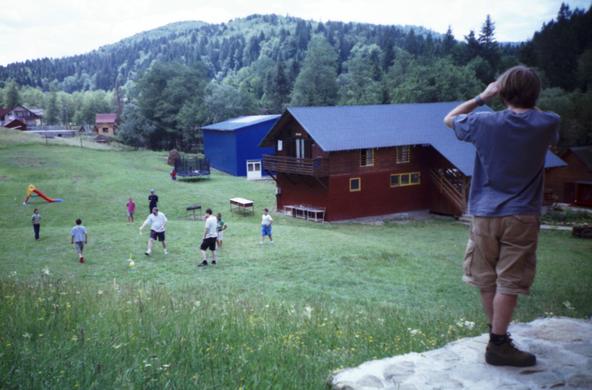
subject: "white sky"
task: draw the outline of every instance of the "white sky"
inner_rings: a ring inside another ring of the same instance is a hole
[[[85,53],[106,44],[112,43],[136,33],[177,21],[196,20],[214,23],[226,22],[231,19],[256,14],[270,14],[287,15],[322,21],[332,20],[381,24],[420,25],[442,33],[451,25],[455,38],[460,40],[472,29],[478,32],[488,13],[496,25],[496,36],[498,41],[522,41],[530,38],[543,24],[556,16],[562,0],[418,0],[414,2],[397,0],[165,0],[20,0],[16,2],[9,0],[0,0],[0,65],[43,57],[58,57]],[[592,4],[592,0],[564,0],[573,9],[577,7],[587,9]]]

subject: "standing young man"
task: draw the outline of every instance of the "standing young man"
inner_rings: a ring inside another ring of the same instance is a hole
[[[149,204],[149,213],[152,213],[152,210],[157,206],[159,199],[157,195],[155,194],[155,190],[153,189],[150,190],[150,195],[148,196]]]
[[[540,80],[533,70],[524,66],[517,66],[508,70],[476,97],[457,106],[444,119],[445,124],[454,130],[458,140],[473,143],[476,149],[476,156],[469,197],[469,210],[473,218],[470,235],[464,259],[464,281],[480,288],[482,306],[491,324],[490,339],[486,349],[485,360],[491,365],[530,366],[537,364],[535,355],[516,349],[507,331],[519,294],[527,294],[534,279],[536,264],[536,251],[539,228],[539,218],[542,202],[545,158],[549,145],[558,142],[559,116],[554,113],[541,111],[535,107],[541,88]],[[498,94],[508,109],[497,112],[471,112]]]
[[[207,255],[208,248],[212,254],[212,264],[215,265],[216,263],[216,243],[218,235],[217,232],[218,222],[216,217],[212,215],[212,211],[209,207],[206,211],[206,216],[205,225],[202,242],[200,248],[201,253],[202,257],[202,262],[198,266],[208,266]]]
[[[161,241],[165,255],[169,254],[168,253],[165,238],[165,234],[167,219],[164,213],[160,212],[157,207],[154,207],[151,214],[149,214],[147,218],[139,229],[141,234],[144,227],[148,224],[151,226],[150,235],[147,246],[147,249],[145,253],[146,257],[151,255],[153,245],[155,240]]]
[[[71,230],[71,244],[74,244],[76,250],[79,257],[79,262],[84,264],[85,260],[83,254],[84,246],[87,242],[88,237],[86,228],[82,224],[81,219],[76,219],[76,224]]]

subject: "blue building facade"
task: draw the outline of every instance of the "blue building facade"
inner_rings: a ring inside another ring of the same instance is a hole
[[[273,126],[281,115],[257,115],[235,118],[202,127],[204,147],[204,152],[212,167],[235,176],[244,176],[254,179],[263,176],[261,161],[263,154],[272,154],[274,149],[270,147],[259,147],[260,142]]]

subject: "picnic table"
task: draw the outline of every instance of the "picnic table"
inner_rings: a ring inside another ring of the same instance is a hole
[[[254,214],[254,202],[251,200],[239,197],[235,197],[230,199],[230,211],[232,212],[236,210],[237,211],[244,213],[249,213],[249,212]]]
[[[192,217],[194,221],[195,219],[195,211],[201,209],[201,205],[199,204],[192,204],[194,205],[187,206],[186,209],[187,212],[191,211],[192,213]]]

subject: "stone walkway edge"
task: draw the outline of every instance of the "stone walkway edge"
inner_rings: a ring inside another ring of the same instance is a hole
[[[372,389],[407,390],[440,389],[513,390],[563,389],[577,390],[592,389],[592,319],[585,320],[562,317],[541,318],[529,323],[513,323],[509,330],[517,346],[537,355],[537,366],[523,368],[490,366],[484,362],[484,353],[488,338],[487,334],[476,337],[457,340],[439,349],[420,353],[412,353],[366,362],[357,367],[339,370],[333,373],[328,380],[329,387],[335,390],[368,390]]]

